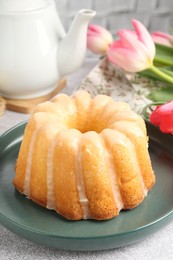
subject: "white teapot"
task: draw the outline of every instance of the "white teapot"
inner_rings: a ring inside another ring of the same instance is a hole
[[[18,99],[27,99],[45,95],[49,93],[55,89],[59,80],[64,76],[76,70],[82,63],[85,55],[86,45],[87,25],[95,14],[95,11],[89,10],[80,10],[76,16],[69,31],[66,35],[57,13],[55,4],[53,0],[0,0],[0,95],[7,98]]]

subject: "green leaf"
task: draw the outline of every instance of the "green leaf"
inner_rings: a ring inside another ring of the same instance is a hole
[[[158,80],[166,83],[166,84],[170,84],[171,85],[170,83],[167,83],[166,82],[163,78],[152,71],[153,70],[148,69],[146,70],[145,70],[138,72],[138,76],[139,74],[140,76],[149,78],[153,80]],[[173,67],[159,67],[158,69],[165,73],[166,74],[172,77],[173,77]]]
[[[166,102],[154,102],[152,103],[151,103],[145,106],[141,112],[141,114],[145,120],[149,120],[149,118],[152,112],[156,107],[156,106],[164,104]]]
[[[146,70],[142,71],[141,71],[137,73],[139,75],[143,77],[145,77],[155,80],[164,80],[158,76],[149,69]]]
[[[173,65],[173,48],[171,47],[170,47],[163,45],[159,44],[155,44],[156,48],[156,54],[154,58],[154,65],[159,66],[169,65]]]
[[[163,88],[152,91],[151,90],[150,94],[146,97],[154,101],[155,102],[167,102],[171,100],[173,100],[173,90],[171,86],[167,86],[169,87],[163,87]]]
[[[166,83],[166,85],[171,86],[172,86],[171,84],[166,82],[163,78],[153,72],[152,70],[149,69],[139,72],[138,73],[140,76],[149,78],[153,80],[158,80]],[[172,77],[173,79],[173,67],[171,66],[167,66],[165,67],[159,67],[158,69],[165,73],[166,74]]]
[[[171,47],[159,44],[155,44],[156,50],[156,54],[161,55],[172,56],[173,58],[173,47]]]
[[[169,65],[173,65],[173,55],[171,56],[160,54],[156,54],[154,58],[154,65],[160,66]]]

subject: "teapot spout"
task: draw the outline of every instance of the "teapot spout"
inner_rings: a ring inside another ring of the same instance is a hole
[[[58,66],[59,72],[61,77],[65,75],[69,74],[78,69],[81,65],[84,59],[86,50],[87,36],[87,31],[88,25],[91,19],[95,16],[96,12],[92,10],[82,9],[77,14],[74,19],[67,35],[61,40],[59,48],[58,59]]]

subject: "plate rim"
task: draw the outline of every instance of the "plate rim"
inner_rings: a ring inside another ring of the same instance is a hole
[[[164,220],[165,220],[172,216],[173,218],[173,206],[172,209],[168,211],[164,214],[160,216],[160,217],[149,223],[145,225],[143,225],[134,229],[117,233],[112,234],[98,235],[88,236],[84,237],[76,236],[66,236],[55,234],[50,233],[46,231],[41,231],[34,228],[26,227],[28,226],[19,223],[10,218],[10,217],[3,214],[0,208],[0,224],[7,227],[6,223],[9,223],[20,229],[20,228],[27,232],[30,232],[36,235],[40,235],[44,237],[51,237],[59,239],[86,240],[93,240],[109,238],[116,238],[120,236],[127,236],[125,235],[136,233],[136,232],[144,230],[158,224]],[[3,139],[8,137],[9,134],[16,130],[19,130],[20,134],[18,135],[21,137],[23,136],[23,132],[21,133],[23,126],[24,130],[28,120],[26,120],[12,127],[3,133],[0,137],[0,144]],[[162,134],[155,126],[153,126],[155,131],[158,131]],[[5,149],[0,149],[0,155],[4,150]],[[93,221],[91,220],[80,220],[83,221]],[[7,148],[9,144],[3,148]],[[94,250],[92,251],[96,250],[98,249],[92,249]],[[111,248],[115,248],[117,247],[113,247]],[[172,135],[171,138],[173,138]]]

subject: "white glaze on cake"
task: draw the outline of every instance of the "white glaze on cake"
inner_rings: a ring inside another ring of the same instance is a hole
[[[38,130],[39,129],[35,130],[32,136],[28,151],[27,162],[26,171],[25,175],[24,188],[23,192],[29,199],[30,195],[30,188],[31,176],[31,172],[32,162],[34,146],[38,131]]]
[[[83,211],[83,219],[90,219],[91,215],[90,217],[89,203],[86,194],[85,187],[82,170],[81,157],[81,150],[80,141],[82,137],[82,133],[81,136],[76,139],[75,142],[75,165],[76,173],[75,171],[76,177],[76,183],[79,197],[79,201],[81,204]]]
[[[72,219],[87,219],[92,218],[100,220],[104,219],[108,219],[118,215],[121,209],[133,208],[139,204],[152,186],[155,180],[145,148],[145,141],[147,146],[147,139],[145,126],[143,119],[130,110],[128,104],[121,102],[114,102],[111,98],[100,95],[92,99],[88,93],[84,92],[78,92],[75,97],[70,98],[63,94],[57,96],[50,101],[40,105],[34,110],[29,126],[28,131],[31,137],[28,152],[24,145],[26,170],[22,163],[22,155],[18,165],[18,177],[15,182],[15,186],[28,197],[49,209],[55,210],[67,218]],[[39,148],[37,167],[32,167],[33,156],[37,151]],[[39,167],[42,159],[42,147],[44,154],[44,163],[48,168]],[[43,146],[39,147],[39,143],[35,140],[43,136]],[[40,176],[36,176],[38,167],[42,170]],[[42,185],[36,183],[43,177]],[[24,179],[20,180],[21,171]],[[143,164],[142,158],[146,158]],[[27,144],[29,139],[25,139]],[[33,184],[31,179],[33,174]],[[133,193],[133,184],[134,186],[134,196]],[[18,184],[17,179],[21,182]]]
[[[103,145],[102,149],[105,149],[103,150],[105,154],[105,159],[107,167],[108,176],[110,180],[110,183],[114,199],[116,207],[117,207],[119,211],[123,208],[123,202],[119,187],[117,175],[115,166],[113,160],[112,154],[108,152],[108,150],[105,143],[104,142],[104,138],[103,140],[101,135],[101,137]],[[113,139],[114,137],[115,139],[115,135],[113,135],[112,134],[110,130],[109,134],[111,137],[111,134]]]

